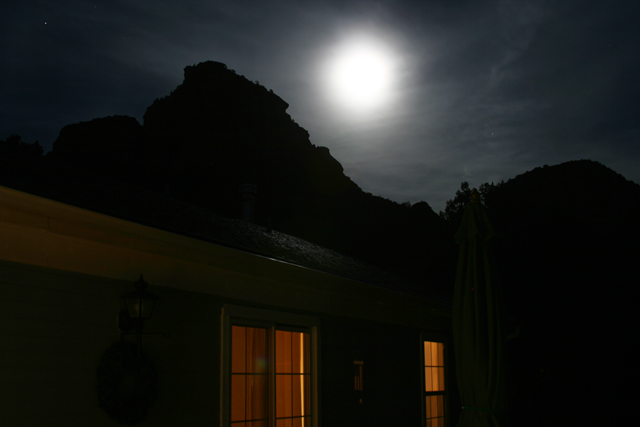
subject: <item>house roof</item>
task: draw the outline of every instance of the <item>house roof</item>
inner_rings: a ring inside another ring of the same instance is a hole
[[[78,207],[181,235],[239,250],[259,256],[346,278],[389,290],[430,300],[447,303],[448,299],[427,286],[398,276],[303,239],[240,220],[221,217],[204,208],[177,200],[165,194],[156,193],[134,186],[104,182],[98,185],[94,182],[67,182],[66,185],[39,185],[24,189],[30,193]]]

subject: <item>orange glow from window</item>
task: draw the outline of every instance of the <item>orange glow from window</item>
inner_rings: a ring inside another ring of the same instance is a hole
[[[444,426],[444,394],[445,388],[444,367],[444,343],[425,341],[424,344],[425,384],[426,400],[425,405],[426,409],[427,427],[437,427]]]
[[[308,420],[310,413],[310,369],[309,346],[309,334],[304,333],[275,330],[276,360],[276,426],[289,426],[293,427],[309,425]]]
[[[445,391],[444,380],[444,370],[443,343],[432,342],[424,341],[424,348],[425,370],[425,391],[429,392],[436,391]]]
[[[252,327],[232,326],[231,345],[231,425],[235,427],[267,427],[269,415],[268,406],[268,395],[275,389],[275,415],[276,427],[303,427],[310,426],[311,408],[311,384],[310,333],[287,331]],[[268,361],[268,348],[275,348],[275,361]],[[270,373],[275,380],[275,385],[270,385]]]
[[[231,401],[231,419],[232,425],[245,425],[245,421],[256,421],[246,424],[257,427],[262,425],[266,427],[267,415],[267,369],[266,365],[267,355],[266,336],[268,330],[261,328],[256,328],[233,326],[232,333]]]

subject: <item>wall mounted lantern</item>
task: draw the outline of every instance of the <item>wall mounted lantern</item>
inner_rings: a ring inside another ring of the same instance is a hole
[[[131,331],[137,335],[138,347],[138,352],[140,356],[142,330],[144,325],[145,320],[149,319],[153,311],[155,304],[159,297],[154,294],[147,291],[148,283],[145,282],[141,273],[139,280],[134,285],[136,290],[126,294],[121,297],[125,302],[127,309],[120,310],[118,322],[118,327],[123,335],[132,333]]]

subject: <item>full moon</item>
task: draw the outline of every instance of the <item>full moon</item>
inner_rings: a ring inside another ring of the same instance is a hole
[[[368,110],[380,106],[389,100],[392,91],[394,70],[393,57],[382,48],[372,43],[357,42],[343,47],[332,60],[328,73],[331,95],[343,105],[356,110]]]

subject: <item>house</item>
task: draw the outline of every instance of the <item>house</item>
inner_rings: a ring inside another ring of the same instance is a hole
[[[373,426],[437,426],[450,424],[456,396],[451,347],[451,304],[430,296],[429,291],[357,261],[297,238],[245,222],[214,217],[210,213],[160,196],[130,197],[139,201],[138,209],[131,209],[118,193],[99,198],[114,209],[109,214],[0,186],[0,301],[1,307],[0,424],[8,426],[118,426],[104,409],[104,398],[117,407],[120,399],[148,392],[152,394],[153,406],[143,408],[144,426]],[[154,372],[152,384],[106,369],[119,383],[111,390],[98,390],[98,382],[118,342],[136,343],[136,336],[121,333],[117,322],[124,303],[121,296],[131,291],[141,274],[159,299],[141,337],[141,351]]]

